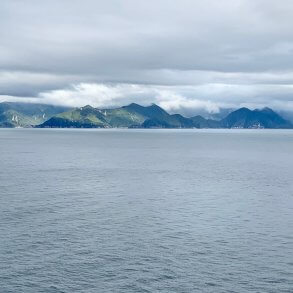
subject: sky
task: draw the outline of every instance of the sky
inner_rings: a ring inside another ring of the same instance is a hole
[[[233,108],[245,106],[251,108],[271,107],[277,110],[293,111],[293,0],[143,0],[52,0],[48,1],[30,0],[0,0],[0,101],[18,101],[44,103],[79,107],[89,104],[96,107],[114,107],[134,102],[145,105],[156,103],[171,112],[186,113],[191,114],[201,110],[216,113],[222,108]]]

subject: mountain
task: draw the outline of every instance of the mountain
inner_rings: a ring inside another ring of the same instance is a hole
[[[278,114],[269,108],[251,110],[247,108],[241,108],[231,113],[225,118],[220,121],[221,127],[224,128],[292,128],[293,126],[291,123],[283,118]]]
[[[238,109],[232,108],[219,108],[217,112],[210,112],[204,109],[199,109],[197,110],[193,109],[189,111],[186,111],[182,112],[188,114],[184,116],[191,117],[200,116],[204,118],[204,119],[215,120],[219,121],[223,119],[229,114]],[[190,113],[188,112],[193,111]]]
[[[49,127],[68,128],[66,127],[85,128],[98,128],[121,127],[129,127],[133,125],[139,125],[145,120],[144,116],[129,110],[125,107],[118,108],[114,109],[98,109],[87,105],[88,106],[73,109],[64,113],[59,114],[51,118],[42,124],[38,126],[42,128]]]
[[[193,127],[192,121],[188,118],[183,117],[182,115],[178,114],[171,115],[164,110],[162,108],[155,104],[150,105],[145,107],[134,103],[130,104],[130,105],[119,108],[125,111],[130,116],[132,120],[129,120],[128,127],[156,128],[188,128]]]
[[[289,122],[293,123],[293,110],[287,109],[289,110],[282,110],[278,112],[280,116],[281,116],[286,120],[291,121]]]
[[[89,105],[79,108],[70,108],[41,104],[9,103],[5,102],[0,104],[0,127],[28,127],[51,128],[110,128],[114,127],[137,128],[293,128],[293,124],[269,108],[251,110],[247,108],[241,108],[230,113],[224,118],[220,120],[207,119],[199,115],[187,118],[179,114],[170,114],[156,104],[148,106],[143,106],[133,103],[129,105],[117,108],[109,109],[102,109],[94,108]]]
[[[103,109],[102,112],[103,113],[105,117],[107,122],[113,127],[130,127],[134,125],[139,125],[144,122],[147,118],[145,117],[148,117],[146,113],[149,110],[144,108],[147,108],[133,103],[132,104],[118,108],[112,109]]]
[[[40,104],[16,103],[10,102],[2,102],[0,105],[0,127],[31,127],[42,123],[47,120],[51,117],[57,114],[69,109],[66,107],[48,105]]]
[[[105,128],[110,126],[106,120],[104,115],[101,110],[92,107],[88,105],[83,107],[74,109],[63,113],[58,114],[52,117],[37,127],[44,128],[48,127],[53,128]]]
[[[133,103],[129,105],[114,109],[98,109],[88,106],[71,110],[67,112],[56,115],[37,127],[62,127],[91,128],[95,127],[100,128],[116,127],[143,128],[190,128],[195,127],[192,120],[181,115],[177,114],[171,115],[155,104],[146,107]]]
[[[155,118],[157,117],[147,119],[142,123],[140,127],[145,128],[195,128],[193,122],[190,118],[186,118],[179,114],[175,114],[171,115],[168,114],[168,116],[163,118]]]
[[[194,126],[197,128],[220,128],[221,126],[220,122],[216,120],[208,119],[206,119],[199,115],[189,118],[193,121]]]

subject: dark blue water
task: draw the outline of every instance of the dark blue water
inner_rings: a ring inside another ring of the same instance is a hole
[[[293,131],[237,130],[200,131],[194,130],[73,130],[2,129],[0,136],[0,292],[206,292],[293,292]]]

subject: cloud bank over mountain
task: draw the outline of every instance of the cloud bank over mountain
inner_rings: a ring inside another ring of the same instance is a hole
[[[3,0],[0,4],[0,101],[30,101],[72,106],[89,104],[99,107],[117,106],[132,102],[144,104],[156,103],[170,111],[192,111],[200,108],[214,113],[221,107],[258,107],[268,106],[276,109],[293,111],[293,2],[289,0],[278,2],[270,0],[199,0],[115,1],[72,0],[39,2],[35,0],[20,1],[14,0]]]

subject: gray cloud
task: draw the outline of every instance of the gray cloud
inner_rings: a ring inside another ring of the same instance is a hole
[[[206,107],[212,112],[220,106],[237,106],[241,105],[262,106],[271,105],[280,108],[292,108],[293,58],[293,2],[289,0],[276,1],[270,0],[182,0],[178,1],[158,0],[143,1],[131,0],[118,1],[70,0],[57,1],[17,0],[2,0],[0,4],[0,90],[1,100],[14,100],[20,97],[59,104],[73,104],[78,105],[90,102],[97,105],[123,104],[129,101],[158,102],[170,109],[177,109]],[[87,92],[91,88],[100,89],[104,86],[108,94],[118,95],[105,99],[99,91]],[[169,94],[169,98],[162,98],[162,92]],[[133,87],[139,88],[139,93],[132,91]]]

